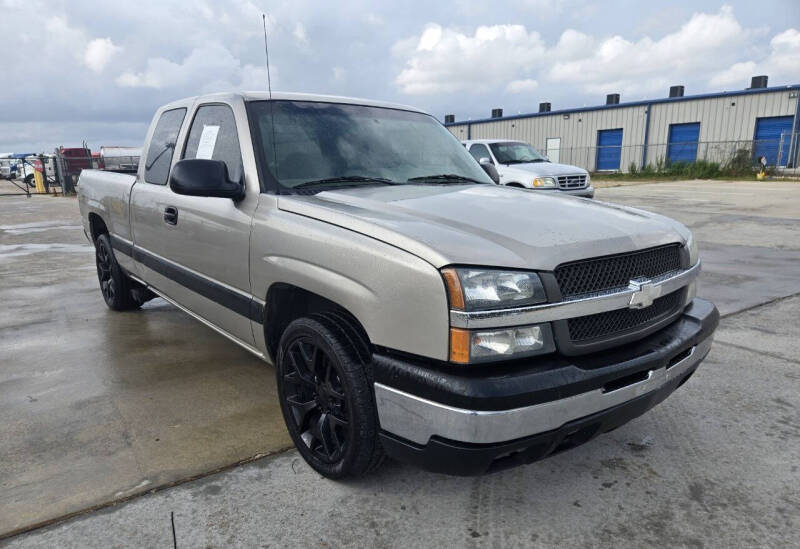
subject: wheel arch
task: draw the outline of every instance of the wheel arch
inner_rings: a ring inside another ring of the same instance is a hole
[[[278,345],[282,335],[286,328],[292,321],[305,316],[324,316],[328,319],[344,325],[357,351],[365,359],[369,359],[366,355],[371,353],[371,345],[367,332],[356,316],[343,306],[323,296],[293,284],[281,282],[276,282],[269,287],[266,298],[264,314],[264,335],[267,352],[274,364],[277,358]]]
[[[90,212],[88,215],[90,234],[93,244],[101,234],[108,234],[109,231],[105,222],[102,217],[98,214],[94,212]]]

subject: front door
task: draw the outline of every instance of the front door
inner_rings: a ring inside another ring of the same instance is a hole
[[[560,146],[561,138],[560,137],[556,138],[546,138],[546,155],[552,163],[559,163],[560,159]]]
[[[167,184],[143,184],[134,186],[131,212],[138,263],[143,278],[174,301],[244,342],[252,345],[253,337],[250,319],[251,290],[249,276],[249,243],[252,215],[259,197],[250,195],[239,201],[225,198],[188,196],[174,193]],[[181,158],[208,158],[225,162],[230,179],[244,181],[241,153],[234,114],[227,104],[200,105],[193,117]]]

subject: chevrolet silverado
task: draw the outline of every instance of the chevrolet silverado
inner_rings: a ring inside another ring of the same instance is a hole
[[[95,244],[98,281],[106,304],[113,310],[132,310],[158,295],[274,366],[280,404],[288,431],[301,455],[318,472],[332,478],[361,475],[376,467],[386,455],[435,471],[466,475],[532,462],[583,443],[644,413],[686,382],[709,351],[719,314],[713,304],[694,296],[700,264],[696,242],[684,225],[654,213],[560,194],[527,193],[494,184],[477,160],[433,117],[412,107],[350,98],[286,93],[235,93],[188,98],[159,108],[152,120],[136,175],[83,170],[77,192],[86,236]]]

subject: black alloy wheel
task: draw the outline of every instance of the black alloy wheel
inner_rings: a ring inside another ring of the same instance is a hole
[[[102,234],[97,237],[95,244],[96,252],[96,268],[101,291],[105,302],[109,308],[119,311],[135,309],[140,306],[140,302],[134,299],[131,292],[133,282],[124,272],[117,262],[113,252],[109,238],[107,234]]]
[[[326,463],[335,463],[341,458],[348,444],[350,419],[342,382],[336,367],[326,353],[308,337],[299,337],[290,344],[286,351],[287,369],[283,377],[285,385],[285,401],[290,408],[295,427],[305,445],[316,458]]]
[[[329,478],[356,477],[371,471],[381,463],[384,455],[378,439],[379,424],[374,399],[374,389],[368,373],[368,358],[358,351],[368,347],[345,318],[335,313],[321,313],[293,320],[283,332],[279,345],[276,363],[276,377],[279,399],[286,426],[300,454],[313,469]]]
[[[98,277],[103,297],[107,303],[113,303],[115,296],[115,285],[113,277],[113,266],[111,253],[105,246],[99,245],[96,249],[96,262]]]

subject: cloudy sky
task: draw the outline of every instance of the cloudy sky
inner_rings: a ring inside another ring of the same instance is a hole
[[[261,13],[268,13],[273,89],[359,96],[418,105],[439,117],[452,112],[458,119],[487,117],[492,107],[504,107],[506,114],[535,111],[540,101],[551,101],[554,109],[603,103],[606,93],[620,92],[623,101],[664,96],[671,84],[685,84],[687,94],[745,88],[751,75],[768,74],[770,85],[800,83],[800,0],[716,1],[694,0],[660,1],[496,0],[489,2],[406,1],[381,3],[352,0],[324,1],[230,0],[200,1],[140,0],[84,1],[0,0],[0,48],[4,65],[0,96],[0,152],[48,151],[59,145],[74,146],[85,140],[91,145],[140,145],[155,107],[168,101],[203,92],[266,88]]]

